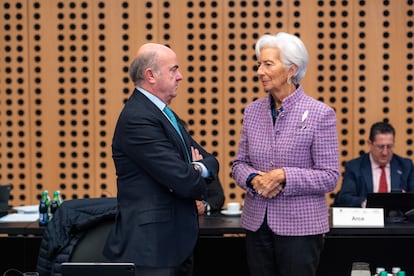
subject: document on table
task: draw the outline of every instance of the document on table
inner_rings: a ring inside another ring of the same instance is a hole
[[[39,218],[39,214],[35,213],[25,214],[27,213],[12,213],[14,214],[9,214],[0,218],[0,223],[3,222],[31,222],[35,221]]]
[[[38,205],[29,205],[25,206],[17,206],[12,208],[18,212],[16,213],[12,213],[7,215],[0,218],[0,222],[29,222],[36,221],[39,217]]]
[[[17,206],[12,208],[18,212],[16,213],[31,214],[38,214],[39,212],[39,205],[27,205],[23,206]]]

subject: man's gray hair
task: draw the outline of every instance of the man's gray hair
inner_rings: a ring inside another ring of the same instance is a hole
[[[130,66],[129,72],[131,80],[133,81],[136,86],[140,85],[145,79],[145,69],[150,68],[159,73],[158,60],[158,55],[156,51],[155,51],[150,50],[146,52],[141,54],[135,58],[132,62]]]

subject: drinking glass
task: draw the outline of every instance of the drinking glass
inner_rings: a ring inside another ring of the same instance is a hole
[[[351,276],[371,276],[371,273],[369,264],[365,262],[354,262],[353,264],[352,262],[352,267]]]

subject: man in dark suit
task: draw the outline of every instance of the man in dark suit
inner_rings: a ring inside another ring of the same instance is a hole
[[[117,188],[118,210],[115,223],[109,235],[104,248],[104,255],[112,262],[134,262],[137,268],[136,275],[167,276],[179,275],[176,270],[191,257],[198,237],[198,218],[195,200],[205,200],[207,193],[208,182],[217,179],[219,167],[217,159],[194,141],[182,125],[179,118],[165,107],[177,96],[177,85],[183,78],[178,68],[176,54],[170,48],[159,44],[150,43],[141,46],[130,68],[130,75],[136,87],[120,114],[113,137],[112,148],[117,177]]]
[[[372,125],[367,143],[369,147],[369,153],[365,153],[359,157],[349,161],[345,164],[345,168],[341,190],[336,196],[334,206],[366,207],[366,202],[367,194],[375,192],[414,192],[414,168],[412,160],[396,155],[393,151],[395,140],[395,129],[389,123],[383,122],[377,122]],[[382,169],[384,172],[384,190],[380,187],[381,185]]]

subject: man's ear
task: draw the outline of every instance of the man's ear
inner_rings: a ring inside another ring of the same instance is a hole
[[[155,76],[153,70],[149,68],[148,67],[145,71],[145,75],[144,73],[146,80],[150,83],[154,83],[155,81]]]

